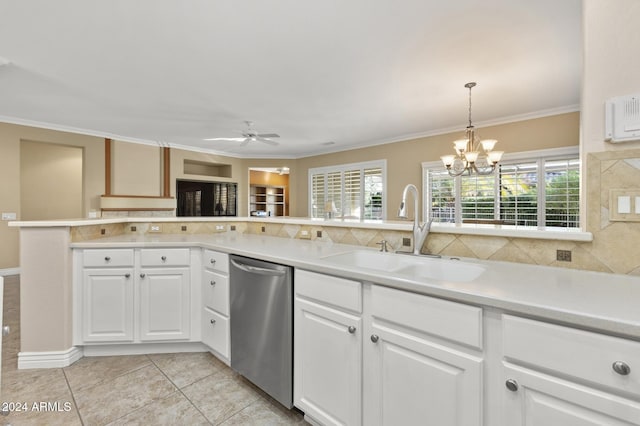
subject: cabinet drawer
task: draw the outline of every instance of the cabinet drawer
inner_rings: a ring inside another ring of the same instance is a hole
[[[640,396],[640,343],[615,337],[507,315],[502,315],[502,323],[504,356],[516,363],[523,363],[531,367],[537,367],[580,379],[610,387],[620,391],[630,392]],[[622,362],[630,367],[630,373],[626,375],[617,373],[613,367],[615,362]]]
[[[215,351],[227,359],[229,359],[229,348],[230,338],[229,319],[217,313],[205,308],[203,317],[204,319],[202,334],[203,342]]]
[[[188,266],[190,263],[189,248],[181,248],[179,249],[143,249],[140,251],[141,259],[141,266]]]
[[[133,266],[134,262],[134,249],[85,249],[83,252],[83,267],[96,267],[115,266],[119,267],[124,266]]]
[[[296,295],[302,296],[342,308],[357,312],[362,312],[362,298],[361,283],[359,282],[312,272],[296,269],[294,283],[295,291]]]
[[[229,279],[227,275],[223,275],[212,271],[205,270],[203,274],[203,294],[205,306],[222,314],[229,315]]]
[[[372,316],[456,342],[480,349],[482,348],[482,312],[481,308],[393,289],[380,286],[372,286]]]
[[[218,271],[224,273],[229,273],[229,262],[227,253],[222,253],[211,250],[205,249],[203,255],[203,264],[205,268]]]

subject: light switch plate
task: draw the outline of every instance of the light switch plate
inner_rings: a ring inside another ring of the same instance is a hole
[[[149,232],[157,233],[162,232],[162,226],[158,224],[152,224],[151,226],[150,224]]]
[[[609,189],[609,220],[613,222],[617,221],[634,222],[640,222],[640,188],[623,188],[619,189]]]
[[[12,212],[3,212],[2,215],[2,219],[3,221],[7,221],[16,220],[17,216],[16,213]]]
[[[226,229],[225,225],[215,225],[215,232],[225,232]]]

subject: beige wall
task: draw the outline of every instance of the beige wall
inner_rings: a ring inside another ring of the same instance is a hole
[[[83,193],[82,189],[83,179],[83,149],[79,147],[64,146],[55,144],[26,141],[22,141],[20,153],[20,204],[22,220],[47,220],[83,217]]]
[[[311,157],[300,159],[291,171],[291,180],[297,182],[297,188],[292,190],[292,200],[296,201],[295,208],[291,208],[291,216],[308,216],[308,190],[307,177],[309,168],[385,159],[387,160],[387,220],[395,219],[397,208],[401,200],[402,190],[406,184],[412,183],[421,188],[422,171],[421,162],[439,161],[440,156],[453,153],[452,141],[464,136],[464,128],[459,132],[422,138],[413,140]],[[559,147],[574,146],[579,145],[579,126],[580,114],[576,112],[482,128],[477,131],[482,138],[491,138],[499,140],[496,150],[501,150],[511,153]]]
[[[162,149],[156,146],[113,141],[111,146],[112,150],[111,154],[112,168],[112,195],[158,196],[162,195]]]
[[[99,197],[104,189],[104,150],[103,139],[89,136],[10,124],[0,123],[0,182],[0,212],[16,212],[18,220],[22,220],[20,189],[20,151],[21,141],[33,141],[83,148],[83,202],[82,209],[83,215],[90,210],[98,210],[100,203]],[[1,221],[0,226],[0,269],[14,268],[19,266],[19,231],[15,228],[9,228],[6,221]]]

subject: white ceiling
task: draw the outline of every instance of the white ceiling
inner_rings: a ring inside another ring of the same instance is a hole
[[[240,157],[297,157],[400,140],[466,127],[468,94],[463,84],[474,80],[479,84],[473,91],[473,120],[476,125],[525,116],[577,110],[580,98],[582,59],[581,0],[196,0],[58,0],[0,0],[0,120],[76,131],[123,140],[153,141],[174,146],[187,146]],[[256,132],[280,134],[277,148],[257,142],[241,147],[235,141],[204,141],[208,138],[240,136],[245,120],[253,121]],[[11,62],[2,66],[2,58]]]

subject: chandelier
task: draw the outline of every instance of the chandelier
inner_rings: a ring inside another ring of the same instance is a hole
[[[469,89],[469,113],[468,117],[469,123],[466,129],[465,138],[453,142],[454,148],[457,154],[441,156],[441,159],[450,176],[454,177],[465,174],[470,175],[473,173],[480,175],[489,175],[494,171],[503,154],[503,151],[492,151],[498,141],[494,139],[488,139],[480,141],[472,124],[471,113],[471,89],[476,86],[476,82],[470,82],[463,86]]]

